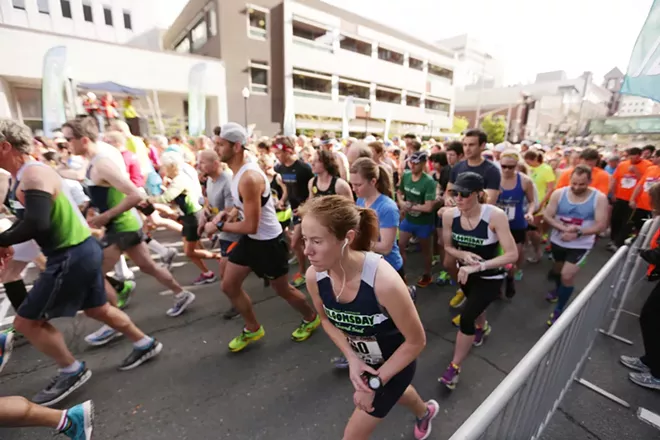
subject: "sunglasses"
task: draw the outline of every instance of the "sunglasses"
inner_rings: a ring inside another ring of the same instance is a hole
[[[463,191],[449,190],[449,194],[451,197],[455,197],[459,196],[464,199],[469,198],[472,193],[473,192],[467,191]]]
[[[516,165],[500,165],[503,170],[508,169],[514,169],[518,166]]]

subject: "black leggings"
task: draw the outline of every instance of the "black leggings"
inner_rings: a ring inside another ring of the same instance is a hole
[[[476,331],[475,322],[478,317],[484,312],[489,305],[499,297],[503,279],[484,279],[479,277],[477,273],[469,276],[466,284],[462,285],[462,289],[467,299],[465,306],[461,314],[460,325],[460,331],[466,335],[474,335]]]
[[[641,359],[644,364],[650,368],[652,375],[656,378],[660,378],[660,319],[657,318],[660,316],[660,283],[658,283],[650,294],[643,306],[639,319],[642,333],[645,354]]]
[[[26,287],[24,281],[22,279],[14,281],[5,283],[4,284],[6,295],[10,302],[14,310],[17,311],[27,296],[27,292]]]

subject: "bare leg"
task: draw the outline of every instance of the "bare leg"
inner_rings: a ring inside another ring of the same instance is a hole
[[[467,335],[463,333],[459,330],[457,334],[456,342],[455,347],[452,363],[460,366],[469,353],[474,341],[475,335]]]
[[[145,335],[131,320],[126,314],[117,308],[107,303],[100,307],[84,310],[85,314],[89,317],[103,323],[127,337],[134,343],[139,341],[145,337]],[[72,362],[66,365],[70,365]]]
[[[398,403],[409,408],[414,415],[419,419],[423,418],[426,414],[427,410],[427,406],[413,386],[409,385],[402,396],[399,399]]]
[[[250,267],[237,265],[228,260],[221,286],[223,292],[227,295],[236,311],[239,313],[245,322],[245,327],[248,331],[255,332],[261,327],[254,312],[251,299],[243,289],[242,285],[245,279],[251,271]]]
[[[350,418],[345,428],[343,440],[368,440],[373,432],[380,422],[381,419],[372,416],[361,410],[356,408]]]
[[[407,255],[407,247],[410,240],[412,236],[410,233],[399,230],[399,247],[400,253],[402,257],[404,265],[404,269],[406,267]]]
[[[68,348],[63,337],[62,333],[46,321],[37,321],[24,318],[20,316],[16,316],[14,320],[14,327],[16,331],[24,335],[33,346],[38,350],[55,361],[60,368],[65,368],[73,364],[76,360]]]
[[[202,259],[216,259],[217,255],[205,250],[198,249],[198,241],[193,242],[189,242],[184,239],[183,241],[184,245],[184,252],[187,257],[204,273],[210,272],[208,268]]]
[[[432,266],[431,243],[431,238],[424,239],[419,240],[423,258],[424,264],[424,271],[425,269],[424,275],[430,275]]]
[[[307,299],[303,293],[288,283],[287,276],[286,274],[274,280],[270,280],[270,284],[277,294],[285,300],[302,315],[305,321],[310,322],[316,319],[316,313],[307,300]]]
[[[304,276],[306,272],[307,266],[306,258],[304,254],[304,247],[302,239],[301,224],[297,224],[294,228],[291,245],[294,252],[298,261],[299,273]]]
[[[164,286],[171,290],[174,294],[178,294],[183,290],[180,284],[175,279],[169,271],[155,263],[150,256],[148,248],[145,243],[142,243],[127,250],[126,253],[136,265],[140,268],[141,272],[154,277]]]
[[[11,427],[44,427],[57,429],[64,414],[64,411],[47,408],[33,403],[22,397],[14,396],[9,397],[0,397],[0,426]]]

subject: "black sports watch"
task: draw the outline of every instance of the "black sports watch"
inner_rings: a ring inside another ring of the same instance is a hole
[[[367,384],[370,389],[374,391],[376,391],[380,390],[383,386],[382,380],[381,380],[379,376],[373,375],[366,373],[364,373],[364,375],[367,380]]]
[[[216,222],[216,226],[219,231],[222,231],[223,227],[224,227],[225,221],[221,221],[217,223]]]

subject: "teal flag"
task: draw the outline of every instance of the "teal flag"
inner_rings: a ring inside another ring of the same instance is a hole
[[[45,137],[52,137],[54,131],[58,130],[66,121],[64,96],[66,79],[65,73],[67,49],[63,46],[57,46],[48,50],[44,56],[43,63],[42,96],[42,107],[43,129]]]
[[[188,111],[188,131],[191,136],[198,136],[204,134],[206,126],[206,70],[207,66],[204,62],[192,66],[189,75],[189,88]]]
[[[644,25],[639,35],[633,50],[626,75],[620,93],[645,97],[658,101],[660,101],[660,0],[654,0],[651,9]]]

